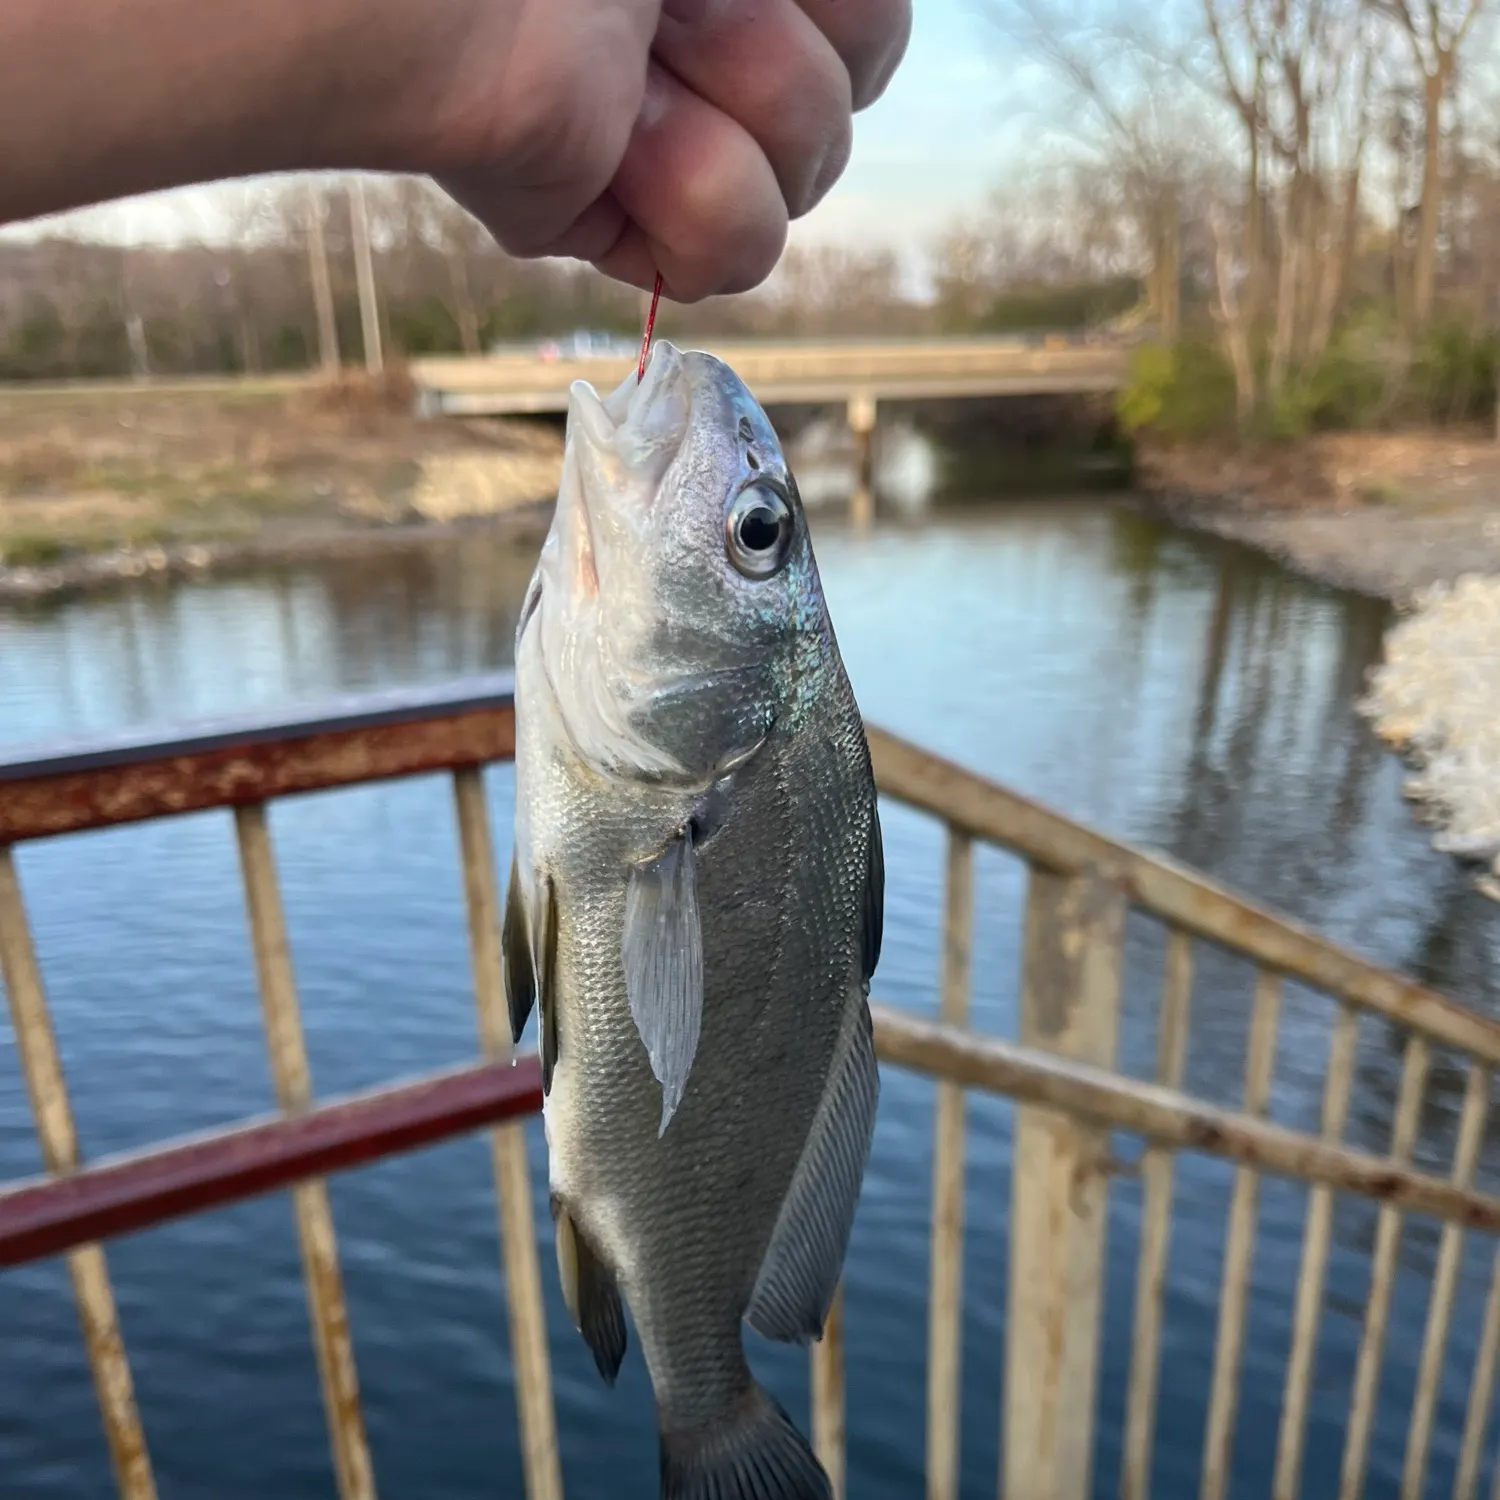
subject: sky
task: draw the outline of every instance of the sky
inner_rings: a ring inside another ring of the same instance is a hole
[[[913,34],[905,60],[882,99],[857,118],[852,159],[841,181],[813,212],[793,226],[792,243],[888,244],[912,259],[956,217],[978,206],[1025,146],[1025,131],[1036,127],[1017,111],[1003,64],[1004,45],[995,25],[982,14],[982,0],[914,0]],[[214,237],[216,189],[208,186],[122,201],[95,209],[0,230],[0,237],[26,237],[63,228],[101,238],[132,241]]]

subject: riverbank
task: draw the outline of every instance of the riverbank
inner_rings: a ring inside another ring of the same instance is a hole
[[[1399,604],[1409,603],[1419,591],[1472,574],[1500,574],[1500,442],[1478,430],[1452,433],[1328,434],[1273,450],[1234,452],[1206,448],[1162,449],[1143,444],[1137,455],[1137,481],[1145,508],[1177,524],[1254,547],[1300,576]]]
[[[384,548],[480,524],[533,544],[542,537],[561,467],[562,435],[557,424],[538,421],[419,421],[411,415],[410,393],[398,377],[377,383],[353,377],[331,387],[170,390],[97,394],[87,390],[7,391],[0,395],[0,600],[30,599],[145,576],[168,576]]]
[[[1475,888],[1500,902],[1500,445],[1490,433],[1339,436],[1256,454],[1181,450],[1138,455],[1144,505],[1177,524],[1248,545],[1309,579],[1390,601],[1399,611],[1357,710],[1410,769],[1402,790],[1431,826],[1433,847],[1474,867]]]

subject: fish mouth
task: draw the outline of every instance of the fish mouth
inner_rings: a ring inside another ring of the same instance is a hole
[[[639,611],[631,607],[631,590],[642,587],[635,558],[647,538],[655,495],[688,434],[694,382],[685,376],[683,355],[666,341],[656,345],[641,380],[634,370],[602,399],[587,381],[574,381],[569,389],[564,464],[552,532],[544,546],[545,585],[525,616],[544,615],[542,670],[575,751],[597,770],[623,770],[634,776],[683,775],[675,758],[645,740],[631,722],[629,643],[618,638],[617,629],[633,630]],[[608,628],[604,595],[619,590],[623,593]]]
[[[654,345],[643,376],[638,380],[634,370],[609,394],[601,398],[589,382],[579,379],[569,385],[569,420],[577,430],[581,446],[597,457],[617,462],[630,472],[652,467],[652,460],[671,459],[685,435],[692,405],[683,353],[665,339]]]
[[[662,477],[686,436],[692,408],[691,382],[685,378],[683,355],[666,340],[655,345],[641,380],[633,369],[617,387],[602,398],[587,380],[574,380],[568,389],[568,436],[564,476],[559,498],[563,550],[569,561],[570,582],[583,598],[596,599],[600,588],[599,564],[602,533],[637,533],[644,527]]]

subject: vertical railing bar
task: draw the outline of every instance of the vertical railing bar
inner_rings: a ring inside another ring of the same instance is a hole
[[[959,1465],[964,1161],[964,1088],[956,1083],[941,1080],[937,1086],[934,1151],[928,1346],[926,1493],[929,1500],[958,1500]],[[968,836],[950,827],[947,842],[940,1010],[942,1022],[959,1028],[968,1024],[972,934],[973,882],[973,845]]]
[[[1358,1500],[1363,1484],[1403,1216],[1399,1210],[1385,1203],[1379,1213],[1365,1321],[1355,1372],[1339,1489],[1339,1500]],[[1391,1159],[1398,1165],[1410,1164],[1429,1064],[1429,1046],[1423,1034],[1413,1032],[1406,1047],[1401,1086],[1392,1134]]]
[[[811,1358],[812,1443],[814,1451],[828,1476],[832,1500],[846,1500],[846,1457],[845,1376],[842,1332],[844,1289],[841,1281],[832,1300],[821,1338],[813,1343]]]
[[[1039,1106],[1017,1105],[1012,1150],[1011,1209],[999,1492],[1010,1500],[1085,1500],[1091,1494],[1108,1224],[1109,1132],[1068,1113]],[[1018,1035],[1019,1043],[1099,1068],[1116,1067],[1125,920],[1129,905],[1126,881],[1112,868],[1091,867],[1071,877],[1032,866],[1026,899]]]
[[[292,1193],[306,1289],[338,1487],[342,1500],[373,1500],[376,1492],[364,1425],[327,1185],[322,1179],[310,1179],[293,1186]],[[234,817],[271,1069],[279,1107],[288,1115],[306,1109],[312,1100],[311,1082],[277,876],[264,803],[237,805]]]
[[[1500,1355],[1500,1247],[1496,1248],[1479,1345],[1472,1376],[1459,1462],[1453,1492],[1453,1500],[1471,1500],[1476,1490],[1482,1444],[1489,1419],[1497,1355]],[[1500,1479],[1500,1465],[1496,1476]]]
[[[1461,1225],[1450,1220],[1443,1227],[1419,1366],[1418,1380],[1408,1432],[1402,1484],[1402,1500],[1421,1500],[1434,1415],[1461,1262],[1465,1231]],[[1490,1072],[1477,1061],[1470,1061],[1451,1177],[1455,1185],[1466,1189],[1472,1186],[1488,1107]]]
[[[54,1175],[68,1175],[80,1165],[77,1136],[11,848],[0,844],[0,975],[4,981],[12,1024],[46,1171]],[[124,1500],[154,1500],[157,1493],[103,1251],[96,1243],[69,1252],[67,1263],[118,1491]]]
[[[1333,1211],[1332,1189],[1320,1183],[1310,1191],[1294,1317],[1294,1330],[1286,1379],[1273,1482],[1273,1500],[1292,1500],[1299,1493],[1319,1318],[1321,1313]],[[1360,1015],[1352,1005],[1342,1002],[1331,1040],[1322,1109],[1322,1140],[1336,1144],[1342,1139],[1349,1102]]]
[[[505,1276],[526,1489],[529,1500],[562,1500],[563,1493],[547,1335],[524,1126],[517,1120],[491,1130],[503,1265]],[[481,770],[473,767],[456,770],[453,780],[459,830],[475,994],[482,1045],[487,1058],[503,1061],[512,1056],[511,1028],[501,969],[499,898]]]
[[[1221,1500],[1226,1488],[1237,1404],[1249,1274],[1253,1252],[1260,1173],[1243,1166],[1236,1173],[1229,1219],[1200,1495],[1201,1500]],[[1265,1116],[1275,1059],[1282,981],[1276,972],[1260,968],[1257,975],[1250,1028],[1243,1111],[1249,1116]]]
[[[1121,1490],[1122,1500],[1150,1500],[1149,1480],[1159,1374],[1162,1304],[1169,1240],[1174,1171],[1173,1151],[1150,1146],[1142,1156],[1143,1202]],[[1156,1082],[1171,1089],[1179,1087],[1185,1065],[1193,971],[1193,940],[1188,933],[1173,928],[1168,938],[1158,1022]]]

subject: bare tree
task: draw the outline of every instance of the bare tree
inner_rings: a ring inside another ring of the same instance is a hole
[[[1176,85],[1171,40],[1143,32],[1139,18],[1127,18],[1095,7],[1082,13],[1058,0],[988,0],[988,13],[1009,38],[1047,69],[1066,96],[1066,127],[1079,146],[1115,177],[1123,206],[1132,219],[1142,258],[1141,271],[1151,312],[1164,339],[1175,340],[1180,324],[1181,253],[1184,207],[1195,172],[1195,142],[1202,139],[1202,122]]]
[[[350,219],[366,369],[372,376],[382,372],[384,362],[379,303],[372,258],[369,217],[363,175],[355,174],[350,179],[347,186]]]
[[[320,364],[325,377],[336,374],[341,364],[337,331],[334,315],[328,257],[324,232],[325,199],[320,187],[310,178],[305,188],[305,219],[310,276],[316,315]]]
[[[1443,195],[1442,127],[1444,110],[1457,74],[1461,50],[1481,14],[1483,0],[1369,0],[1375,10],[1392,20],[1405,40],[1412,63],[1421,79],[1423,128],[1421,184],[1412,276],[1411,313],[1417,329],[1425,328],[1431,317],[1435,289],[1438,239]]]

